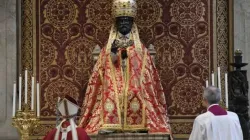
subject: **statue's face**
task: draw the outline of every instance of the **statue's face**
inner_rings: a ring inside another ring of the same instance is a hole
[[[125,35],[129,33],[130,33],[131,29],[132,29],[133,21],[134,21],[133,17],[130,17],[124,16],[122,17],[117,17],[116,20],[116,27],[119,32],[123,35]]]

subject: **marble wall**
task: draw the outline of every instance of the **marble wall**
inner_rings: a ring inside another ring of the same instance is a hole
[[[243,70],[248,70],[248,81],[250,81],[250,42],[250,0],[234,0],[234,48],[237,49],[241,49],[243,52],[243,62],[245,62],[249,63],[249,65],[243,68]],[[250,94],[249,96],[249,102],[250,100]],[[249,110],[249,115],[250,113],[250,108]],[[250,86],[250,82],[249,83],[249,88]]]
[[[18,137],[17,130],[11,126],[12,108],[12,97],[13,83],[16,79],[17,61],[17,57],[16,32],[16,0],[0,0],[0,140],[17,139],[18,139]]]

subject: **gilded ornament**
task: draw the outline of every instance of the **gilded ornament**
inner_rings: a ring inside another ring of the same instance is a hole
[[[132,17],[136,17],[137,11],[137,5],[135,0],[114,0],[113,4],[112,9],[113,16],[114,18],[124,16]]]
[[[110,100],[107,100],[106,104],[105,102],[105,110],[109,112],[112,112],[114,109],[115,108],[114,103],[113,104]]]
[[[140,109],[140,105],[137,98],[134,98],[132,102],[131,103],[131,107],[130,105],[131,110],[135,113],[136,112]]]

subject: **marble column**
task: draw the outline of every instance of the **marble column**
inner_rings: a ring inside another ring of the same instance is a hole
[[[0,0],[0,55],[0,140],[14,140],[18,139],[18,135],[17,130],[11,125],[12,119],[11,121],[12,115],[12,101],[13,83],[16,79],[17,64],[17,60],[16,29],[16,0]]]
[[[250,21],[250,0],[234,0],[234,49],[241,49],[243,53],[243,63],[245,62],[249,63],[250,61]],[[248,72],[247,75],[248,79],[250,76],[250,65],[247,66],[241,69],[249,71]],[[249,102],[250,100],[250,95],[249,97]],[[250,113],[250,108],[249,110],[249,115]],[[249,86],[250,86],[250,82],[249,82]],[[249,78],[248,80],[249,81]]]

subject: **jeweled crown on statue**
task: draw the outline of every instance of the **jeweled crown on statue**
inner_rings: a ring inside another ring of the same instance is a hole
[[[112,14],[114,18],[124,16],[132,17],[135,18],[137,13],[137,5],[135,0],[114,0],[112,10]]]

